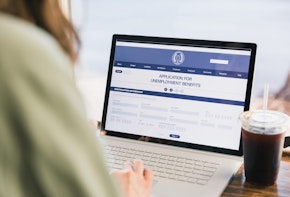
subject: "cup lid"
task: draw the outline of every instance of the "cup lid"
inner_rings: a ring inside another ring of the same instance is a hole
[[[289,125],[289,119],[288,115],[285,114],[277,111],[267,110],[254,110],[252,111],[246,111],[241,114],[239,118],[241,120],[243,128],[247,130],[248,131],[255,133],[268,134],[276,134],[280,133],[285,132]]]

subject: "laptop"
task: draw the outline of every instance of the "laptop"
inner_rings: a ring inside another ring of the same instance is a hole
[[[127,160],[138,158],[143,159],[145,167],[151,168],[154,173],[152,196],[161,197],[220,196],[234,174],[242,164],[242,150],[241,125],[238,119],[240,113],[249,109],[256,51],[256,44],[250,43],[170,38],[124,35],[113,35],[102,121],[101,126],[103,133],[100,138],[105,147],[107,161],[109,168],[122,168],[122,164]]]

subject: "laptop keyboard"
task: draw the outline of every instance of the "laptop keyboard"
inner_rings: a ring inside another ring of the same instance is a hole
[[[121,147],[114,146],[110,146],[106,145],[105,148],[107,162],[110,169],[121,169],[125,161],[133,159],[139,159],[143,160],[145,167],[149,168],[154,171],[154,176],[164,178],[202,185],[206,185],[211,178],[213,176],[219,165],[220,164],[202,160],[189,158],[185,158],[180,155],[175,156],[162,154],[154,152],[149,152],[145,150],[139,150]]]

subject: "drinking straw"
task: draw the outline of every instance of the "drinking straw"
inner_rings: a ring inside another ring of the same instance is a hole
[[[267,82],[264,86],[264,90],[263,101],[263,110],[267,110],[268,104],[269,89],[269,85]]]

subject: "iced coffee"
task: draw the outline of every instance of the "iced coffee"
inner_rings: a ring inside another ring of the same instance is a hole
[[[282,113],[274,111],[268,110],[257,110],[253,111],[249,111],[245,112],[240,115],[240,119],[242,123],[243,151],[244,155],[244,165],[246,180],[251,183],[262,185],[273,185],[276,181],[279,170],[280,162],[284,140],[285,133],[288,128],[289,121],[289,117]]]

